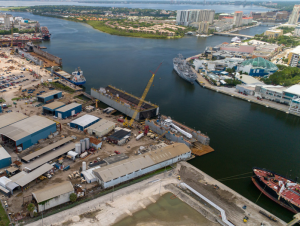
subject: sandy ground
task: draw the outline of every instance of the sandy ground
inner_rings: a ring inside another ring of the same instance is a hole
[[[191,200],[203,209],[207,209],[207,213],[213,214],[217,220],[220,220],[219,216],[219,212],[214,209],[203,201],[194,199],[191,194],[183,189],[176,177],[180,174],[183,182],[187,183],[199,192],[207,197],[225,210],[228,219],[236,225],[242,225],[244,215],[249,217],[248,226],[257,226],[262,222],[267,226],[287,225],[279,219],[276,223],[258,213],[258,211],[263,209],[240,195],[226,186],[217,181],[184,161],[176,165],[176,169],[171,172],[158,175],[141,182],[122,189],[80,205],[71,209],[64,211],[43,219],[43,225],[64,225],[77,226],[81,225],[92,226],[101,226],[112,225],[116,222],[127,216],[131,216],[135,212],[144,208],[148,205],[155,202],[161,194],[172,191],[177,197],[191,205],[198,211],[196,207],[192,205]],[[41,225],[41,220],[27,225],[34,226]],[[247,204],[247,209],[243,211],[242,206]],[[219,187],[219,189],[212,188],[216,183]],[[170,185],[172,188],[170,191]]]

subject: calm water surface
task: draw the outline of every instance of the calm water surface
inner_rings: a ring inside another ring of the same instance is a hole
[[[146,99],[159,105],[162,113],[201,131],[208,134],[211,139],[211,145],[215,150],[215,152],[194,159],[190,163],[217,179],[250,172],[253,166],[264,167],[292,177],[300,176],[299,164],[300,160],[300,118],[247,102],[202,88],[198,85],[191,85],[183,80],[172,70],[172,58],[181,53],[185,57],[196,55],[203,51],[207,45],[213,46],[223,42],[230,42],[230,37],[215,36],[207,38],[187,37],[176,40],[158,40],[113,36],[97,31],[86,25],[57,19],[31,15],[26,13],[15,13],[18,15],[40,21],[41,26],[47,26],[52,34],[51,41],[43,44],[51,54],[60,56],[63,60],[64,70],[71,72],[77,67],[81,67],[87,79],[86,89],[104,87],[110,84],[136,95],[141,96],[146,85],[151,76],[150,70],[155,70],[159,63],[164,62],[156,75],[154,83]],[[250,177],[237,180],[225,181],[224,183],[252,201],[256,201],[260,193],[252,183]],[[292,214],[262,195],[257,203],[287,222],[292,218]],[[251,35],[262,32],[268,27],[256,27],[246,30]]]

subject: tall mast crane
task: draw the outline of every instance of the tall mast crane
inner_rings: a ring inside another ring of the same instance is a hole
[[[160,67],[162,63],[160,63],[155,72],[150,71],[152,74],[152,76],[149,81],[137,106],[136,109],[133,114],[131,119],[128,124],[127,117],[125,120],[123,124],[126,127],[131,127],[141,107],[146,97],[146,95],[147,95],[154,80],[155,75],[158,70]]]

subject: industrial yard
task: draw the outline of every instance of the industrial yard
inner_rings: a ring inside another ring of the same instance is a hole
[[[2,169],[0,179],[0,188],[5,209],[12,222],[30,222],[38,220],[43,213],[45,225],[59,225],[66,221],[68,225],[92,225],[97,223],[99,218],[104,225],[111,225],[156,201],[163,194],[171,192],[213,222],[222,224],[218,211],[198,202],[194,195],[186,189],[190,186],[200,192],[226,211],[228,220],[238,226],[247,213],[256,218],[249,217],[249,225],[255,225],[259,222],[264,222],[268,225],[283,225],[278,218],[275,224],[271,224],[269,219],[257,212],[259,207],[230,190],[231,195],[227,195],[228,188],[206,175],[205,180],[202,173],[189,165],[186,161],[214,151],[209,145],[210,138],[198,130],[192,129],[166,116],[159,114],[159,107],[145,100],[148,88],[140,98],[112,86],[104,88],[91,89],[91,95],[64,85],[62,90],[53,85],[53,77],[50,72],[23,59],[21,55],[10,55],[9,49],[5,49],[3,53],[10,57],[0,61],[0,65],[3,70],[3,87],[1,93],[0,131],[2,142],[0,165]],[[67,210],[56,215],[50,216],[59,208]],[[92,221],[87,216],[86,210],[92,211]],[[216,198],[225,193],[225,197],[221,202]],[[151,86],[155,73],[146,86]],[[39,220],[30,225],[40,225]],[[124,208],[117,215],[115,210]],[[248,206],[246,210],[241,209],[244,204]],[[210,189],[217,184],[218,189]],[[232,194],[237,197],[231,201]],[[65,81],[62,77],[56,80]]]

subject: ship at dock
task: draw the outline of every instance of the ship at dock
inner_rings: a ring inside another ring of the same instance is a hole
[[[60,68],[56,67],[52,66],[54,67],[51,67],[51,72],[52,76],[54,74],[74,84],[78,86],[86,83],[86,79],[83,75],[83,71],[78,67],[79,68],[74,70],[76,71],[72,72],[72,75],[64,71],[60,70]]]
[[[180,77],[184,79],[192,84],[194,84],[194,83],[197,78],[197,77],[196,73],[192,71],[191,66],[187,61],[186,63],[186,61],[180,53],[178,57],[173,59],[173,67],[174,69]]]
[[[40,28],[43,40],[50,40],[51,34],[49,32],[48,28],[44,26]]]
[[[262,193],[275,202],[284,207],[290,211],[294,213],[300,212],[300,184],[297,183],[296,180],[293,180],[271,171],[255,167],[253,169],[253,175],[252,180],[255,185]]]

